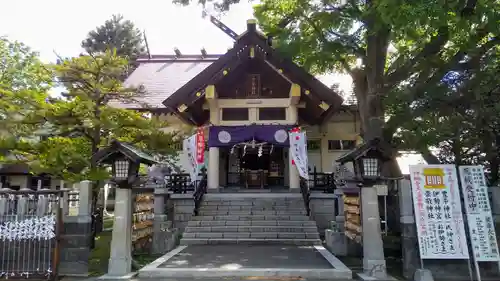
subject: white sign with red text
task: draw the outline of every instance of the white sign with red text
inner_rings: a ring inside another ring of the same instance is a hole
[[[290,144],[290,148],[292,157],[291,161],[294,161],[290,164],[294,164],[297,168],[300,176],[306,180],[309,178],[308,165],[307,145],[306,136],[305,132],[290,132],[289,134]]]

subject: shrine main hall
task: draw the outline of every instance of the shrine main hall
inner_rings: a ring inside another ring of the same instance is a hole
[[[161,118],[169,123],[168,131],[180,130],[189,134],[196,128],[203,128],[207,142],[204,160],[208,179],[208,190],[237,188],[254,189],[282,188],[297,192],[300,187],[298,170],[291,163],[288,135],[290,129],[298,127],[307,134],[308,165],[311,173],[331,173],[336,159],[355,147],[360,127],[358,112],[355,106],[345,105],[339,93],[321,82],[312,75],[273,48],[271,40],[257,30],[255,20],[247,20],[247,31],[235,38],[234,46],[222,55],[212,55],[205,52],[193,55],[183,54],[176,49],[176,55],[152,55],[138,59],[138,66],[125,81],[126,86],[139,87],[147,93],[140,97],[142,103],[146,103],[154,118]],[[178,165],[183,169],[189,170],[180,145]],[[138,103],[115,105],[131,109],[144,110]]]

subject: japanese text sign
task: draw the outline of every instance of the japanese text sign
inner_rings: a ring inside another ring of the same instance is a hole
[[[493,219],[490,206],[488,192],[484,175],[484,169],[480,166],[459,166],[459,170],[462,190],[469,229],[469,233],[471,240],[471,245],[473,252],[475,261],[500,261]]]
[[[410,174],[417,231],[419,242],[420,255],[421,259],[468,259],[469,257],[464,225],[461,208],[461,203],[457,177],[454,165],[418,165],[414,166],[410,166]]]
[[[196,155],[197,163],[199,164],[203,164],[204,162],[205,141],[204,131],[203,128],[198,128],[196,136]]]

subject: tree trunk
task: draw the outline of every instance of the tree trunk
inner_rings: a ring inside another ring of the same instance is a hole
[[[421,149],[418,151],[426,162],[428,164],[441,164],[440,160],[428,149]]]

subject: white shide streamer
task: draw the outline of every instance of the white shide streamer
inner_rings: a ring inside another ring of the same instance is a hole
[[[56,220],[55,215],[45,215],[47,216],[29,218],[17,221],[10,221],[4,222],[0,224],[0,241],[9,241],[32,240],[47,240],[51,239],[55,237],[55,228]]]

